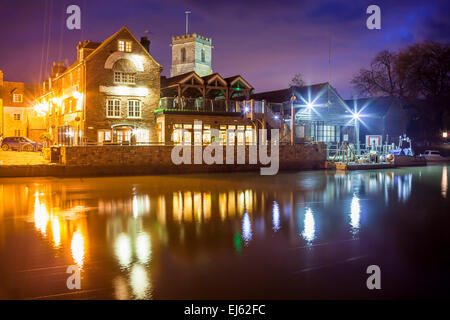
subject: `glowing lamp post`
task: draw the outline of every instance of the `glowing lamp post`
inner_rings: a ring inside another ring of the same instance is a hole
[[[356,150],[358,157],[360,154],[360,139],[359,134],[360,116],[360,111],[357,111],[357,109],[355,105],[352,117],[354,121],[355,125],[356,144]]]
[[[294,125],[295,127],[295,123],[294,114],[295,116],[294,107],[294,101],[296,100],[296,96],[294,95],[293,94],[290,100],[291,100],[291,145],[294,145],[294,140],[295,134],[294,129],[295,131]]]

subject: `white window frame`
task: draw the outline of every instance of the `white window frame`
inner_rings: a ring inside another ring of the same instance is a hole
[[[106,117],[109,118],[121,118],[121,103],[120,99],[107,99],[106,102]],[[112,111],[113,115],[109,115],[109,103],[112,102],[113,109]],[[118,107],[118,110],[115,109]],[[118,115],[117,116],[117,111],[118,111]]]
[[[135,99],[131,99],[127,101],[127,117],[131,119],[138,119],[142,118],[142,104],[140,100]],[[139,107],[138,111],[139,115],[137,117],[137,107]]]
[[[129,72],[115,71],[114,74],[114,83],[127,84],[136,84],[136,77],[135,73]]]
[[[21,94],[13,94],[13,102],[16,103],[22,103],[23,101],[23,95]]]
[[[123,40],[119,40],[118,43],[118,51],[125,52],[125,41]]]
[[[132,52],[132,41],[124,40],[118,40],[118,51],[125,52]]]

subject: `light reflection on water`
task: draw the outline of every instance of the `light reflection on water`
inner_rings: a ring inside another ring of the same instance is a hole
[[[441,187],[441,193],[443,198],[445,198],[447,197],[448,185],[448,181],[447,166],[445,165],[442,170]]]
[[[358,231],[360,227],[360,211],[361,211],[358,197],[354,194],[352,199],[351,202],[351,210],[350,217],[351,221],[350,222],[352,229],[352,233],[355,235]]]
[[[307,242],[309,245],[314,240],[315,236],[315,223],[313,214],[311,209],[307,208],[305,213],[304,222],[304,228],[302,234],[303,237]]]
[[[165,254],[165,260],[184,261],[185,264],[212,259],[217,252],[231,252],[236,255],[261,241],[278,237],[286,240],[287,246],[310,245],[340,238],[350,238],[370,227],[366,222],[366,217],[393,206],[403,205],[412,200],[418,181],[431,181],[424,192],[446,199],[448,189],[447,166],[422,168],[358,172],[312,172],[282,174],[264,181],[262,177],[249,176],[255,181],[218,175],[211,183],[204,178],[150,177],[107,178],[79,180],[75,179],[44,180],[0,183],[0,195],[2,202],[0,209],[0,223],[3,218],[28,215],[27,221],[43,241],[47,241],[55,257],[66,260],[58,263],[77,264],[87,273],[90,265],[99,255],[108,262],[105,268],[112,274],[109,285],[113,288],[113,297],[119,299],[149,299],[153,297],[154,283],[163,268],[161,254]],[[0,233],[0,255],[5,242]],[[25,228],[14,225],[9,232],[14,232],[15,228]],[[41,260],[40,264],[49,263]]]

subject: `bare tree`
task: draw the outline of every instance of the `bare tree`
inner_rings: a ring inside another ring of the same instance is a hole
[[[362,96],[403,96],[403,80],[399,78],[395,70],[395,66],[397,57],[395,53],[386,50],[377,54],[375,58],[371,62],[369,69],[362,68],[359,72],[351,81],[353,85]]]
[[[450,127],[450,112],[447,107],[450,96],[450,45],[431,41],[423,41],[407,47],[396,53],[385,51],[378,53],[372,61],[368,69],[363,68],[350,81],[362,96],[387,96],[400,97],[404,103],[414,121],[414,127],[420,127],[420,137],[433,138],[439,128],[445,129]]]
[[[417,98],[423,98],[434,101],[449,97],[450,91],[450,45],[431,41],[425,41],[417,43],[402,50],[398,55],[396,62],[395,71],[405,84],[406,96]]]
[[[296,86],[297,87],[301,87],[305,85],[304,81],[303,80],[302,75],[299,73],[297,73],[291,80],[289,87],[292,87]]]

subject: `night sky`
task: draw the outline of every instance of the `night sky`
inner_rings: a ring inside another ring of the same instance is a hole
[[[168,75],[170,70],[171,52],[170,41],[172,35],[183,35],[185,30],[185,10],[190,9],[190,31],[213,38],[213,71],[226,76],[241,74],[254,86],[257,92],[286,88],[294,74],[301,73],[306,83],[324,82],[328,80],[328,61],[329,35],[331,35],[331,84],[336,87],[344,98],[349,98],[353,93],[349,80],[362,67],[366,66],[377,52],[384,49],[394,50],[425,39],[446,42],[450,41],[450,23],[448,17],[450,6],[449,0],[335,1],[307,0],[303,1],[221,0],[180,1],[175,0],[70,0],[0,0],[0,68],[5,74],[5,80],[14,81],[37,82],[47,76],[52,61],[65,61],[70,65],[76,58],[76,44],[81,40],[102,41],[126,24],[139,40],[146,29],[150,30],[151,54],[164,67],[163,74]],[[65,9],[71,4],[81,6],[82,16],[81,30],[67,30]],[[366,25],[366,7],[374,3],[381,7],[381,30],[367,30]]]

